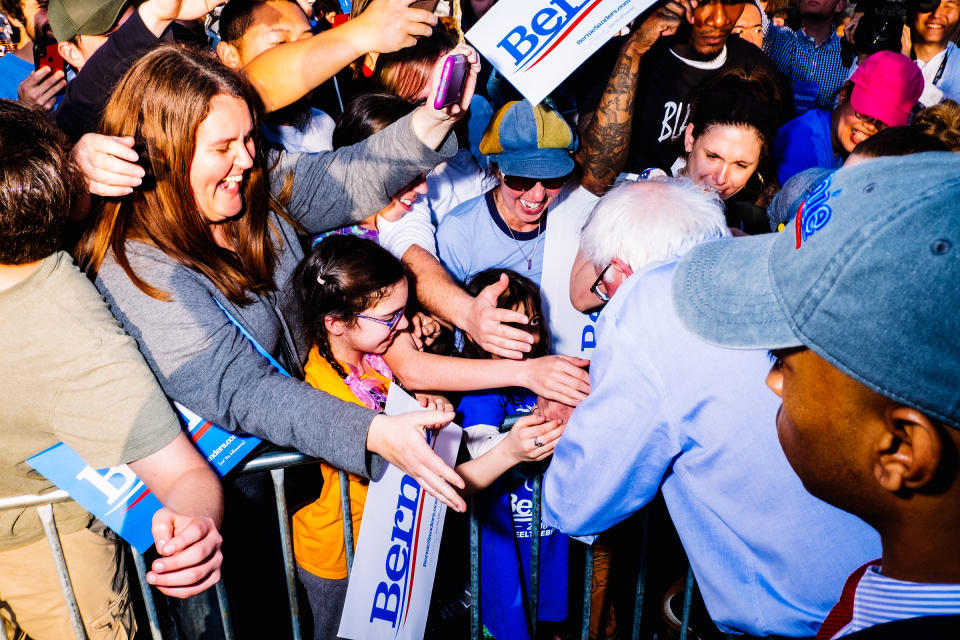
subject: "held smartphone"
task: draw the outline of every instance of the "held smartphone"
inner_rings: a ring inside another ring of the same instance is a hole
[[[468,62],[466,56],[461,54],[447,56],[444,62],[438,87],[433,106],[438,110],[460,102],[467,73]]]
[[[51,35],[47,34],[39,38],[34,44],[34,57],[35,69],[38,70],[45,66],[50,68],[52,73],[58,71],[65,72],[65,64],[58,50],[58,43]]]
[[[439,3],[439,0],[418,0],[411,3],[410,6],[412,8],[420,9],[428,11],[434,13]]]

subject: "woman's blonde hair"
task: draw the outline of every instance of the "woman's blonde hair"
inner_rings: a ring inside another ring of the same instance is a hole
[[[123,77],[106,106],[100,130],[105,135],[134,137],[141,162],[147,173],[143,185],[128,196],[107,200],[78,248],[78,262],[94,278],[108,251],[142,292],[165,301],[169,294],[149,283],[132,269],[126,254],[128,241],[138,241],[155,246],[175,261],[205,276],[232,302],[243,305],[252,301],[249,293],[264,293],[276,288],[273,277],[277,249],[272,238],[280,239],[276,229],[268,234],[270,203],[263,156],[257,153],[243,183],[244,211],[220,225],[235,251],[220,247],[201,211],[190,183],[190,172],[196,146],[197,129],[210,112],[212,97],[224,95],[244,100],[250,109],[255,137],[259,129],[260,111],[256,94],[239,74],[227,68],[208,52],[180,45],[163,45],[138,60]],[[283,211],[278,203],[271,203],[278,213]]]

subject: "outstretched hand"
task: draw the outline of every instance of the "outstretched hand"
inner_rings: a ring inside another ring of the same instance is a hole
[[[567,355],[555,355],[532,359],[523,364],[527,366],[524,386],[540,396],[574,407],[585,399],[590,390],[589,373],[583,368],[589,365],[589,361]]]
[[[464,480],[436,454],[427,443],[425,437],[426,429],[443,426],[454,419],[454,412],[426,411],[405,412],[394,416],[377,415],[370,424],[366,444],[369,451],[377,453],[402,471],[416,480],[425,490],[447,506],[459,512],[465,512],[466,504],[456,489],[464,489]]]
[[[361,13],[352,20],[358,45],[366,52],[388,53],[415,45],[418,37],[426,37],[432,35],[432,27],[437,24],[438,17],[431,12],[409,7],[413,0],[373,0]]]
[[[90,193],[106,197],[120,197],[132,193],[135,187],[140,185],[145,174],[144,169],[137,164],[139,157],[133,147],[136,141],[131,137],[108,136],[94,133],[88,133],[81,137],[71,152],[71,158],[81,170]]]
[[[518,462],[529,462],[542,460],[553,453],[556,443],[564,431],[565,426],[554,421],[545,421],[542,416],[534,414],[518,419],[507,436],[506,441],[512,458]]]
[[[433,149],[438,149],[455,124],[466,115],[473,97],[478,75],[481,67],[479,54],[471,47],[464,43],[456,46],[448,55],[465,55],[469,66],[464,82],[460,102],[440,109],[434,109],[434,103],[440,82],[445,56],[439,59],[433,68],[429,94],[426,104],[417,108],[412,115],[413,128],[418,138],[427,146]]]
[[[461,327],[480,347],[491,354],[510,359],[520,359],[532,349],[533,336],[528,332],[505,323],[528,324],[528,318],[522,313],[512,310],[497,307],[498,298],[506,291],[510,281],[506,274],[501,274],[499,281],[484,288],[474,299],[467,315],[465,325]]]
[[[176,20],[192,21],[202,18],[227,0],[146,0],[138,9],[141,19],[146,27],[159,38],[169,25]]]
[[[181,515],[164,506],[154,515],[152,529],[156,547],[161,557],[154,561],[146,577],[147,582],[168,596],[184,598],[201,593],[219,581],[222,558],[221,548],[222,539],[213,520],[208,517],[194,517]]]

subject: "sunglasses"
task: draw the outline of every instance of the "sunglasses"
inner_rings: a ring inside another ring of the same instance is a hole
[[[608,269],[610,268],[611,264],[608,264],[601,272],[590,288],[590,292],[597,296],[603,303],[609,301],[610,297],[606,292],[599,289],[600,284],[603,282],[604,276]]]
[[[873,117],[862,114],[854,110],[853,112],[855,117],[862,122],[866,124],[870,125],[879,131],[880,130],[885,129],[887,125],[878,119]]]
[[[532,190],[539,182],[545,189],[552,190],[563,188],[570,176],[570,174],[556,178],[542,179],[508,175],[502,175],[503,182],[509,188],[516,191],[525,192]]]
[[[383,319],[357,313],[355,317],[366,319],[383,325],[387,327],[389,332],[393,331],[403,316],[406,308],[401,308],[392,316],[388,319]]]

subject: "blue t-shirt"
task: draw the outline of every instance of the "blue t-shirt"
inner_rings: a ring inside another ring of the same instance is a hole
[[[831,112],[820,109],[811,109],[803,114],[789,121],[779,129],[774,144],[774,157],[779,181],[782,186],[793,176],[802,171],[814,167],[833,169],[839,167],[843,160],[834,154],[831,135]]]
[[[481,271],[492,268],[513,270],[539,285],[543,266],[543,244],[545,237],[548,215],[544,213],[540,228],[527,232],[521,232],[510,229],[499,214],[491,190],[482,196],[463,202],[444,216],[439,225],[436,236],[440,260],[451,274],[459,281],[464,283]]]
[[[28,75],[34,71],[34,66],[11,53],[0,56],[0,98],[10,99],[16,101],[18,98],[17,89],[20,84]]]
[[[529,593],[529,585],[532,525],[532,475],[523,472],[522,465],[506,473],[488,488],[475,496],[480,532],[480,609],[482,622],[498,640],[529,640],[523,594]],[[544,525],[541,521],[538,621],[564,621],[567,615],[568,537],[551,527]],[[465,395],[458,406],[465,428],[478,424],[500,425],[506,416],[532,412],[537,400],[536,395],[523,388],[478,392]]]

